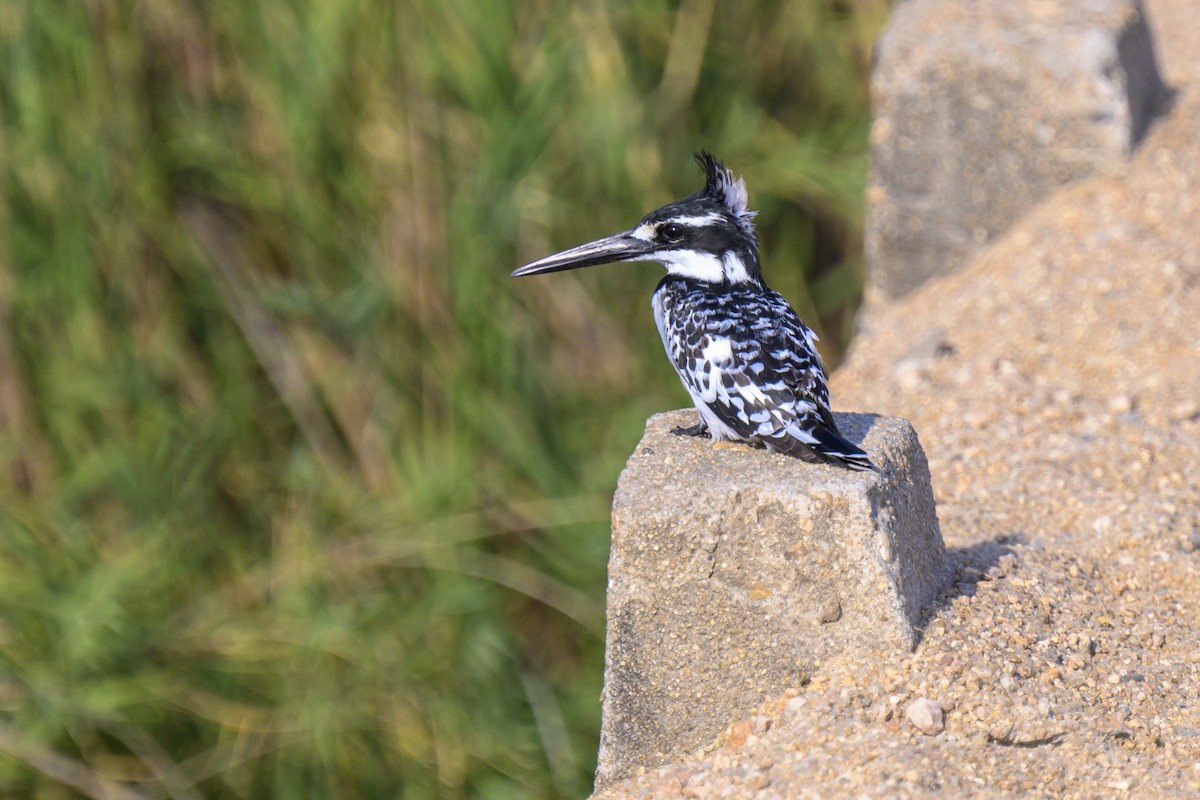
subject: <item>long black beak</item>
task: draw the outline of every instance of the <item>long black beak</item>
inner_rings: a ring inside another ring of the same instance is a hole
[[[514,270],[511,275],[516,277],[575,269],[607,263],[642,259],[654,251],[655,245],[651,242],[633,236],[633,231],[628,231],[578,246],[538,260]]]

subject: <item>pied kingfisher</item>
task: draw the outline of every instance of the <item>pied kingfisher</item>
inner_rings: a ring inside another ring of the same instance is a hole
[[[656,261],[668,270],[651,298],[655,319],[668,356],[691,397],[699,415],[699,425],[672,431],[680,435],[710,435],[712,439],[753,443],[810,462],[830,462],[861,471],[874,468],[866,453],[840,435],[829,407],[826,373],[815,346],[816,334],[804,324],[782,296],[766,286],[760,272],[759,250],[744,182],[703,149],[694,155],[707,177],[703,190],[649,213],[635,228],[540,259],[512,272],[517,277],[623,261]]]

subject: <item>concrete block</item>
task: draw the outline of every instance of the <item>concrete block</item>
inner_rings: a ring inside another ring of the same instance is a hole
[[[613,507],[613,534],[609,570],[607,648],[598,786],[664,762],[712,741],[732,720],[795,684],[820,661],[839,651],[856,650],[896,659],[915,646],[923,608],[938,595],[948,577],[926,459],[912,427],[906,420],[861,414],[835,414],[841,431],[868,451],[879,472],[854,472],[827,465],[814,465],[747,446],[672,435],[671,428],[695,424],[694,411],[677,411],[650,418],[645,434],[620,477]]]
[[[897,4],[879,45],[872,80],[872,161],[865,240],[870,292],[875,298],[898,298],[933,277],[964,267],[974,254],[1055,189],[1124,160],[1147,129],[1165,94],[1141,0],[1085,0],[1078,2],[1035,0],[909,0]]]

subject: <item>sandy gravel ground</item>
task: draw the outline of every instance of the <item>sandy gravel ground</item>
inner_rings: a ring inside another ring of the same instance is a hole
[[[929,456],[944,537],[957,569],[955,582],[932,613],[922,643],[914,654],[869,662],[842,657],[821,665],[805,685],[769,702],[695,757],[609,787],[598,798],[757,797],[1200,797],[1200,54],[1200,23],[1192,0],[1148,2],[1166,78],[1177,89],[1174,104],[1124,170],[1073,186],[1033,212],[972,266],[864,319],[864,332],[833,384],[835,407],[903,416],[914,422]]]

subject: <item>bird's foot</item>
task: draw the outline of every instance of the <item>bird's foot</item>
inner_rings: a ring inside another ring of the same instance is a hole
[[[708,431],[708,425],[702,421],[693,426],[685,428],[681,426],[672,429],[671,433],[678,436],[686,436],[710,438]]]

